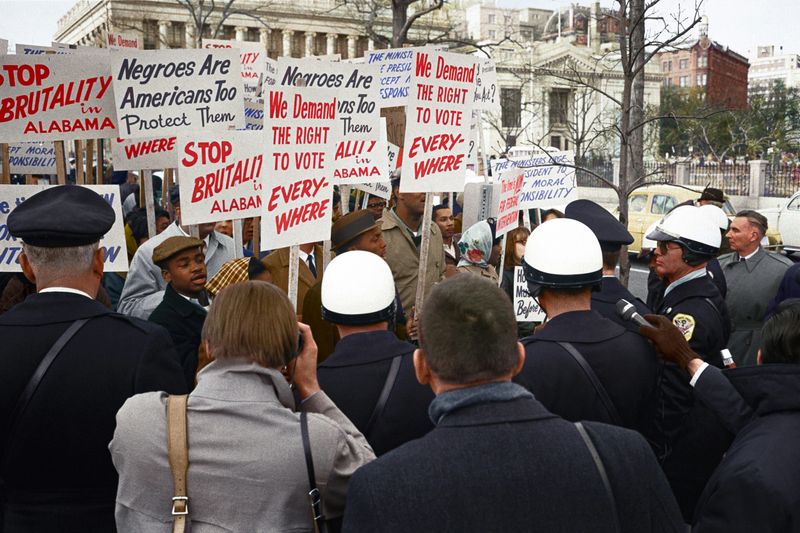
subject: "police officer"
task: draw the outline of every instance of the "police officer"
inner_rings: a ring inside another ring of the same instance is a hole
[[[103,276],[104,254],[97,243],[110,229],[116,216],[107,202],[93,191],[79,186],[51,187],[27,199],[9,215],[7,222],[10,233],[24,244],[20,264],[25,275],[36,284],[37,292],[0,317],[0,336],[3,340],[0,365],[0,476],[5,484],[4,531],[114,532],[114,511],[118,477],[107,449],[114,432],[116,413],[128,397],[145,391],[187,392],[181,367],[167,331],[151,323],[117,314],[94,300]]]
[[[376,454],[380,455],[408,441],[422,436],[434,427],[428,414],[428,406],[433,398],[431,390],[416,381],[412,357],[416,346],[398,339],[392,331],[396,304],[396,292],[391,270],[384,260],[374,253],[355,250],[336,257],[329,265],[322,283],[322,317],[335,325],[341,337],[332,354],[318,366],[318,379],[322,389],[366,437]]]
[[[633,304],[636,308],[638,313],[643,316],[650,313],[650,309],[640,300],[631,294],[629,290],[621,284],[616,275],[616,268],[618,264],[622,246],[631,244],[634,240],[623,224],[604,208],[598,204],[589,200],[580,199],[574,201],[567,205],[565,212],[566,218],[577,220],[588,226],[596,236],[602,251],[603,269],[600,290],[592,292],[591,299],[591,308],[607,318],[637,333],[639,326],[634,322],[622,319],[615,308],[618,300],[623,299]]]
[[[547,315],[547,320],[541,330],[521,341],[525,347],[526,357],[524,368],[515,380],[530,390],[550,411],[571,421],[588,420],[607,422],[650,433],[656,398],[657,358],[650,344],[641,336],[591,310],[591,292],[600,287],[602,280],[602,253],[597,238],[587,226],[575,220],[564,218],[550,221],[537,227],[529,237],[522,263],[529,290]]]

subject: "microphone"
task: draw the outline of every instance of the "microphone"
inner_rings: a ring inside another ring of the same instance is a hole
[[[655,328],[651,324],[644,319],[637,311],[635,306],[631,303],[624,299],[620,299],[616,304],[616,308],[617,312],[623,320],[631,321],[640,326]]]

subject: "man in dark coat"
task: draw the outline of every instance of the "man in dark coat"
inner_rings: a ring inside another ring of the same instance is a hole
[[[436,428],[422,438],[411,441],[358,470],[350,481],[343,531],[360,532],[404,532],[479,531],[483,533],[519,531],[553,531],[636,532],[681,531],[681,523],[676,504],[647,443],[635,432],[598,423],[583,423],[580,428],[547,411],[531,393],[510,380],[524,365],[525,351],[516,339],[514,310],[499,287],[476,276],[456,276],[436,286],[423,307],[420,329],[421,348],[413,355],[418,380],[429,385],[437,395],[429,409]],[[607,488],[599,467],[607,474]]]
[[[429,388],[419,384],[415,378],[412,357],[415,346],[397,338],[390,325],[394,320],[397,301],[393,277],[389,266],[376,254],[364,251],[350,251],[337,256],[329,266],[322,284],[322,315],[325,320],[335,325],[341,338],[331,356],[318,366],[318,377],[321,387],[365,436],[378,456],[408,441],[422,436],[433,428],[427,411],[433,395]]]
[[[196,374],[198,367],[202,328],[207,314],[208,298],[205,292],[207,272],[203,247],[203,241],[193,237],[175,236],[167,239],[156,247],[153,252],[153,263],[162,268],[162,275],[167,283],[164,298],[149,317],[149,321],[164,327],[170,334],[183,368],[188,390],[194,389]]]
[[[774,298],[769,302],[765,317],[769,317],[780,303],[786,300],[800,298],[800,263],[797,263],[787,270],[779,286]]]
[[[27,199],[8,216],[10,234],[24,242],[20,263],[27,277],[36,281],[37,292],[0,317],[0,331],[4,344],[0,360],[0,444],[3,448],[0,474],[5,484],[4,527],[6,532],[107,532],[115,530],[114,513],[117,478],[107,447],[114,433],[116,413],[128,397],[141,392],[162,390],[179,395],[187,390],[178,360],[167,332],[156,325],[114,313],[94,300],[103,275],[103,254],[97,243],[114,222],[114,212],[101,196],[82,186],[52,187]],[[67,342],[44,374],[25,409],[17,410],[24,390],[47,353],[70,327],[87,320]]]

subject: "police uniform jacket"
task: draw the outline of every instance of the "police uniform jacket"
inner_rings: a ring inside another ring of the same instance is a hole
[[[201,341],[201,334],[207,311],[199,305],[188,300],[173,289],[172,285],[168,283],[163,300],[150,316],[149,321],[164,327],[170,334],[181,362],[188,390],[191,390],[194,386],[198,363],[198,351]]]
[[[619,414],[623,426],[649,433],[655,406],[659,364],[653,348],[644,338],[603,317],[595,311],[574,311],[559,315],[548,322],[542,330],[522,340],[526,354],[525,365],[515,381],[527,388],[550,411],[570,421],[591,420],[607,422],[611,420],[595,389],[579,365],[559,342],[569,342],[586,360],[603,386]]]
[[[797,263],[788,269],[784,275],[775,297],[770,301],[765,318],[770,316],[778,304],[785,300],[790,299],[800,298],[800,263]]]
[[[728,290],[726,301],[731,314],[733,329],[728,346],[738,366],[756,364],[757,353],[761,343],[760,332],[769,302],[775,295],[786,271],[793,264],[791,260],[779,254],[771,253],[759,248],[752,258],[740,262],[738,254],[732,253],[721,256],[720,261],[727,282]]]
[[[6,428],[13,408],[38,364],[60,335],[77,319],[91,319],[66,345],[43,378],[20,421],[13,440],[7,448],[8,459],[1,475],[6,484],[8,502],[5,519],[6,532],[28,531],[40,533],[69,531],[102,532],[114,531],[114,506],[117,478],[107,447],[115,429],[115,415],[128,397],[141,392],[163,390],[173,393],[186,393],[186,383],[169,336],[163,328],[147,322],[119,315],[86,296],[64,292],[35,294],[0,317],[0,336],[4,343],[0,359],[0,427]]]
[[[366,431],[368,423],[387,378],[393,358],[398,356],[402,357],[396,380],[383,410],[371,429],[365,435],[376,454],[380,455],[408,441],[422,436],[432,429],[433,425],[428,415],[428,407],[434,396],[430,388],[420,384],[416,379],[412,358],[416,346],[400,340],[390,331],[375,331],[348,335],[337,343],[334,351],[318,368],[318,379],[321,387],[334,402],[362,433]]]
[[[719,261],[715,256],[707,262],[706,267],[708,274],[724,299],[727,294],[727,283]]]
[[[406,444],[358,470],[350,483],[343,531],[379,533],[409,532],[432,533],[448,531],[494,533],[518,531],[589,531],[600,533],[615,531],[609,520],[609,500],[590,454],[574,425],[552,414],[537,400],[530,397],[466,406],[447,414],[430,434]],[[616,507],[622,532],[650,532],[683,531],[675,501],[645,440],[632,431],[588,421],[585,426],[602,458],[616,501]]]
[[[602,281],[601,290],[592,292],[591,301],[591,309],[597,312],[604,317],[634,332],[638,333],[639,327],[636,323],[622,318],[616,310],[616,304],[620,299],[624,299],[631,303],[636,307],[636,311],[642,316],[651,312],[649,308],[622,285],[618,278],[611,276],[603,276]]]

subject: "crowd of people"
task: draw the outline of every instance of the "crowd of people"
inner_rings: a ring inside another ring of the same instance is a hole
[[[27,199],[8,216],[8,230],[22,243],[21,274],[4,275],[0,285],[0,334],[5,341],[0,360],[0,532],[335,531],[367,532],[510,531],[686,531],[709,532],[800,531],[800,344],[800,265],[761,247],[768,221],[749,209],[728,220],[709,190],[697,201],[677,207],[646,231],[643,249],[650,266],[647,299],[636,299],[616,276],[621,252],[634,239],[620,221],[597,203],[582,199],[543,214],[539,226],[513,228],[502,241],[493,218],[464,227],[458,205],[436,205],[425,225],[425,193],[401,193],[395,180],[391,201],[370,197],[365,208],[341,215],[341,197],[335,196],[329,261],[320,242],[299,244],[296,306],[288,297],[291,250],[254,251],[252,220],[235,233],[229,223],[182,226],[178,190],[169,191],[169,211],[155,211],[159,233],[148,236],[146,214],[133,206],[125,217],[130,267],[126,274],[105,273],[98,242],[114,223],[115,213],[96,192],[70,185],[49,188]],[[527,290],[547,316],[543,323],[517,322],[513,306],[516,268],[521,266]],[[419,310],[416,297],[421,284],[426,294]],[[429,249],[421,254],[424,230]]]

